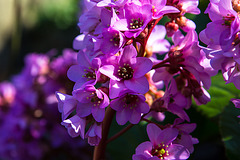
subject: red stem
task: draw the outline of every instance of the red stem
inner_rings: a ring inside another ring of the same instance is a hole
[[[111,123],[115,113],[115,109],[114,111],[111,107],[108,107],[106,111],[105,117],[103,121],[102,128],[102,138],[99,143],[97,147],[96,145],[94,149],[93,160],[104,160],[105,158],[105,152],[107,144],[107,139]]]
[[[143,57],[145,52],[146,45],[149,37],[150,36],[153,29],[162,18],[161,16],[160,18],[159,18],[156,20],[155,21],[153,25],[154,26],[151,26],[150,30],[148,32],[147,37],[144,38],[143,41],[139,40],[136,42],[138,42],[142,45],[141,46],[139,54],[139,57]]]
[[[140,119],[143,121],[146,121],[148,123],[152,123],[156,125],[161,129],[164,129],[164,126],[154,122],[145,118]]]
[[[156,69],[162,67],[168,67],[168,64],[164,64],[168,62],[169,62],[169,58],[166,59],[157,64],[152,67],[152,69]]]

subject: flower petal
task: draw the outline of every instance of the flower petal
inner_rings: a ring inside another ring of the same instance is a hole
[[[129,80],[125,80],[124,83],[127,88],[137,93],[139,93],[146,94],[144,93],[148,92],[149,88],[149,84],[145,76],[143,76],[143,77],[135,79],[136,78],[133,78]]]
[[[135,59],[137,60],[136,65],[134,65],[134,71],[133,78],[138,78],[143,76],[148,72],[151,70],[153,64],[151,60],[147,58],[143,57],[139,57]]]
[[[92,103],[78,103],[77,107],[77,111],[76,109],[78,115],[81,117],[85,117],[91,114],[93,105]]]
[[[151,123],[147,125],[147,133],[150,140],[153,145],[157,145],[158,142],[157,139],[159,135],[162,131],[157,125]]]
[[[165,144],[166,145],[170,144],[178,135],[178,130],[174,128],[167,128],[163,130],[162,131],[159,135],[157,139],[157,142],[161,143],[161,142]]]
[[[178,144],[172,144],[168,149],[169,156],[167,158],[171,159],[182,160],[188,159],[188,158],[190,155],[189,151],[183,146]]]

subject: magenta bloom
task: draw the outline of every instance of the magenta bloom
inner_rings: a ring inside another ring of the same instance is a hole
[[[93,146],[94,146],[98,145],[102,137],[102,123],[93,122],[95,123],[91,125],[86,134],[85,137],[88,138],[88,143]]]
[[[109,27],[108,29],[104,29],[102,33],[103,37],[103,39],[102,39],[100,48],[103,53],[108,54],[113,54],[113,55],[115,54],[122,48],[125,41],[123,33],[119,32],[121,31],[116,30],[113,28]]]
[[[122,52],[119,59],[118,60],[117,64],[105,65],[99,69],[101,73],[102,73],[110,78],[110,88],[109,86],[110,94],[110,98],[112,99],[118,97],[119,93],[124,89],[129,89],[137,93],[140,93],[145,94],[149,89],[149,85],[147,80],[145,76],[144,76],[147,72],[151,70],[152,66],[152,62],[148,58],[142,57],[135,57],[137,56],[137,52],[135,48],[134,47],[130,45],[125,47]]]
[[[96,89],[94,86],[88,85],[86,87],[81,89],[75,90],[73,92],[73,97],[77,99],[80,103],[77,104],[77,114],[82,118],[92,114],[94,118],[97,122],[102,122],[105,114],[105,106],[106,108],[109,104],[109,99],[107,95],[101,90],[100,89]]]
[[[158,99],[153,103],[151,108],[154,110],[159,111],[168,111],[178,116],[182,119],[189,121],[191,121],[190,120],[187,114],[184,109],[187,108],[189,108],[191,104],[189,99],[190,99],[189,97],[185,97],[180,91],[178,91],[176,82],[173,78],[169,86],[169,88],[166,84],[166,90],[164,96]]]
[[[157,160],[161,159],[176,160],[184,160],[188,158],[190,154],[188,150],[183,146],[179,144],[172,144],[172,143],[176,138],[178,135],[178,130],[174,128],[167,128],[163,130],[162,130],[157,126],[153,124],[149,123],[151,124],[148,124],[147,129],[148,136],[150,140],[142,143],[136,148],[136,154],[133,155],[133,160]]]
[[[58,101],[58,109],[61,114],[62,112],[62,120],[64,120],[76,109],[77,105],[77,101],[73,96],[64,94],[59,92],[56,92],[56,96]]]
[[[240,26],[238,1],[227,1],[223,0],[215,1],[212,0],[205,12],[208,13],[210,18],[212,22],[208,24],[206,29],[203,30],[200,34],[200,39],[209,47],[203,50],[207,55],[210,60],[211,58],[211,66],[216,70],[221,70],[226,83],[233,83],[240,90],[239,71],[240,62],[239,49],[239,38]]]
[[[113,24],[113,27],[121,31],[125,31],[124,33],[126,37],[130,38],[134,37],[135,38],[143,31],[152,18],[152,5],[148,4],[145,4],[141,6],[133,3],[129,3],[131,4],[126,4],[124,7],[125,17],[124,17],[117,21]]]
[[[102,0],[96,4],[98,5],[96,6],[101,7],[115,7],[113,6],[119,7],[123,6],[128,0]]]
[[[184,123],[183,124],[184,120],[177,118],[177,120],[176,118],[172,127],[178,129],[179,133],[177,137],[173,142],[175,144],[180,144],[184,146],[188,149],[191,154],[194,150],[193,144],[197,144],[199,142],[197,138],[194,138],[189,134],[194,131],[196,127],[196,124],[194,123]]]
[[[153,17],[154,19],[158,19],[159,18],[165,14],[172,13],[176,13],[181,12],[178,9],[172,6],[166,6],[167,2],[167,0],[140,0],[143,2],[141,3],[147,4],[151,4],[152,6]]]
[[[76,82],[74,88],[75,89],[81,88],[88,84],[95,85],[97,81],[100,77],[100,73],[98,70],[101,64],[101,62],[99,58],[94,58],[91,62],[88,58],[84,52],[80,51],[77,58],[78,64],[76,65],[72,65],[69,69],[67,73],[69,79],[75,82]]]
[[[76,137],[80,135],[82,139],[84,139],[84,135],[86,123],[86,119],[82,118],[81,119],[78,115],[74,115],[74,116],[68,119],[64,120],[61,124],[65,126],[67,128],[68,132],[71,137]]]
[[[170,43],[165,39],[164,39],[166,35],[166,30],[164,26],[160,25],[156,25],[152,31],[152,32],[148,39],[147,44],[147,50],[152,51],[154,53],[163,54],[169,51],[170,45]]]
[[[128,121],[129,121],[133,124],[137,124],[140,121],[142,112],[143,113],[147,113],[149,110],[150,109],[147,103],[145,102],[146,98],[142,95],[135,93],[129,90],[121,91],[119,97],[111,101],[110,105],[111,107],[112,108],[117,111],[116,114],[116,122],[117,120],[118,124],[123,125]]]

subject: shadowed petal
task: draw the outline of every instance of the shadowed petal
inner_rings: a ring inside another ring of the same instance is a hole
[[[161,142],[165,144],[166,145],[167,145],[173,141],[178,135],[178,130],[174,128],[167,128],[163,130],[162,131],[159,135],[157,139],[157,142]]]
[[[149,88],[149,84],[146,78],[146,77],[143,76],[143,77],[135,79],[133,78],[129,80],[125,80],[124,83],[128,89],[129,89],[137,93],[139,93],[146,94],[144,93],[148,92]]]
[[[143,76],[148,72],[151,70],[153,64],[151,60],[147,58],[143,57],[139,57],[135,60],[137,60],[136,65],[134,67],[134,71],[133,78],[138,78]]]
[[[92,109],[92,114],[94,118],[97,122],[102,122],[104,118],[105,113],[105,109],[104,108],[94,107]]]
[[[157,145],[158,141],[157,143],[157,139],[159,135],[162,131],[157,125],[151,123],[147,125],[147,133],[150,140],[153,145]]]
[[[93,105],[92,103],[78,103],[77,108],[77,114],[81,117],[85,117],[91,114],[92,109]]]
[[[167,157],[170,159],[183,160],[188,159],[188,158],[190,155],[189,151],[183,146],[178,144],[172,144],[168,149],[169,156]]]

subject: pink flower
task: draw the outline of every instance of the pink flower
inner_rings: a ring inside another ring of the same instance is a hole
[[[76,109],[77,105],[77,101],[73,96],[64,94],[59,92],[56,92],[56,96],[58,101],[58,109],[61,114],[62,112],[62,120],[64,120]]]
[[[104,118],[105,113],[105,109],[109,104],[109,99],[107,95],[100,89],[96,89],[94,86],[88,85],[84,87],[85,88],[74,90],[73,93],[73,97],[79,102],[77,105],[77,114],[82,118],[87,116],[91,114],[97,122],[102,122]]]
[[[115,64],[108,65],[108,64],[102,66],[99,70],[101,73],[109,77],[110,79],[110,88],[109,86],[110,94],[110,98],[112,99],[118,97],[119,93],[124,89],[129,89],[137,93],[142,93],[142,94],[146,93],[149,89],[149,85],[147,80],[145,76],[144,76],[147,72],[151,70],[152,66],[152,62],[148,58],[142,57],[135,57],[137,56],[137,52],[135,48],[131,45],[125,47],[122,52],[119,59],[116,59]]]
[[[80,135],[82,139],[84,139],[84,135],[86,122],[86,119],[82,118],[81,119],[78,115],[74,115],[74,116],[68,119],[64,120],[61,124],[65,126],[67,128],[68,132],[71,137],[76,137]]]
[[[118,124],[123,125],[128,121],[129,121],[133,124],[137,124],[140,120],[141,118],[141,114],[147,113],[149,110],[150,109],[148,105],[145,101],[146,99],[143,95],[139,94],[136,93],[129,90],[125,90],[121,92],[120,91],[119,97],[111,101],[110,105],[111,107],[112,108],[117,111],[116,114],[116,122],[117,120]]]
[[[148,4],[140,5],[142,6],[132,3],[128,4],[127,3],[124,7],[124,12],[127,13],[113,24],[113,28],[115,28],[120,31],[125,31],[124,33],[126,37],[130,38],[134,37],[135,38],[143,31],[152,18],[152,5]]]
[[[91,62],[84,52],[80,51],[78,54],[77,58],[78,64],[76,65],[72,65],[69,69],[67,73],[69,79],[75,82],[74,89],[77,89],[82,88],[86,85],[95,85],[100,78],[100,73],[98,70],[101,64],[101,62],[99,58],[94,58]]]
[[[99,123],[95,122],[95,123],[91,125],[86,134],[85,137],[88,138],[88,143],[93,146],[94,146],[98,145],[102,137],[102,123]]]
[[[190,154],[188,150],[183,146],[179,144],[174,144],[172,143],[176,138],[178,135],[178,130],[174,128],[167,128],[163,130],[162,130],[157,126],[153,124],[149,123],[151,124],[148,124],[147,129],[148,136],[150,140],[142,143],[136,148],[136,152],[137,153],[132,156],[133,160],[157,160],[161,159],[176,160],[184,160],[188,158]]]

